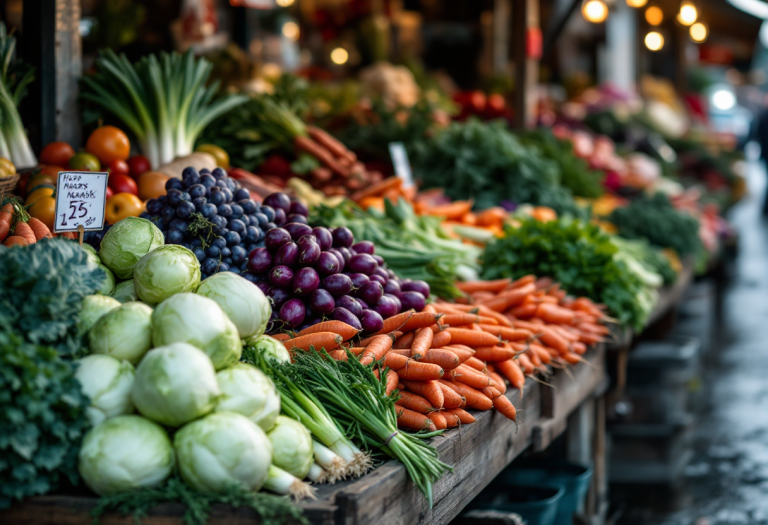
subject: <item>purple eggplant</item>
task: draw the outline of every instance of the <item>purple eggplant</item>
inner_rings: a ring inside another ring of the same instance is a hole
[[[296,327],[302,324],[306,315],[306,308],[304,304],[300,299],[295,298],[287,300],[280,308],[280,313],[279,315],[281,320],[291,327]]]
[[[367,309],[363,311],[361,316],[359,316],[362,328],[364,333],[374,333],[380,331],[383,327],[384,321],[382,316],[374,310]]]
[[[310,295],[310,309],[317,314],[323,316],[329,315],[333,311],[336,306],[333,296],[326,290],[322,289],[317,289]]]
[[[315,270],[310,267],[305,267],[297,271],[293,280],[293,291],[296,295],[305,296],[310,294],[319,288],[320,282],[320,278]]]
[[[298,223],[292,222],[294,223],[287,223],[284,228],[291,236],[292,240],[298,240],[303,236],[312,233],[312,228],[306,224]]]
[[[394,279],[389,279],[384,285],[384,294],[390,294],[394,296],[399,296],[401,292],[401,288],[399,283]]]
[[[302,266],[306,266],[313,265],[318,262],[322,251],[319,245],[314,241],[310,239],[306,239],[299,247],[297,263]],[[308,237],[315,237],[313,236],[305,236]]]
[[[267,294],[273,304],[273,312],[275,311],[291,297],[287,289],[280,288],[275,286],[272,286],[267,293]]]
[[[364,274],[360,273],[350,273],[349,276],[352,280],[354,288],[357,289],[366,283],[371,282],[368,276]]]
[[[336,274],[325,277],[322,281],[322,288],[327,290],[336,297],[349,294],[353,289],[352,280],[347,275],[341,274]]]
[[[388,298],[396,303],[398,313],[402,311],[402,304],[398,296],[386,293],[382,296]]]
[[[361,316],[364,308],[363,308],[358,300],[353,297],[348,295],[344,295],[336,298],[335,303],[335,307],[345,308],[357,317]]]
[[[351,272],[363,273],[370,276],[374,273],[378,265],[372,256],[367,254],[358,254],[351,257],[348,264],[348,270]]]
[[[378,281],[370,281],[359,288],[356,292],[356,296],[364,301],[369,305],[374,305],[380,300],[383,294],[383,287]]]
[[[387,283],[387,279],[377,274],[374,274],[370,276],[370,280],[373,281],[379,282],[382,286]]]
[[[402,310],[406,310],[413,309],[418,312],[422,311],[426,305],[426,301],[425,296],[418,292],[412,291],[404,291],[400,296],[400,301],[402,306]]]
[[[275,209],[281,209],[287,214],[291,209],[291,202],[290,197],[284,193],[280,192],[276,192],[267,196],[263,201],[263,205],[269,206]]]
[[[400,312],[396,302],[390,298],[386,296],[382,296],[380,300],[374,305],[372,305],[372,309],[378,313],[385,319],[393,316]]]
[[[317,239],[317,241],[323,251],[329,250],[333,244],[333,238],[331,232],[327,228],[323,227],[316,227],[312,229],[312,233]]]
[[[273,259],[272,255],[267,248],[263,247],[253,249],[249,255],[247,267],[250,272],[258,275],[266,273],[273,265]]]
[[[305,204],[298,200],[293,200],[290,205],[290,209],[286,213],[293,214],[303,215],[301,216],[307,217],[309,213],[308,207]]]
[[[333,253],[325,251],[321,253],[315,266],[318,272],[322,277],[339,273],[340,269],[340,265],[337,257]]]
[[[286,266],[281,265],[273,268],[269,274],[269,278],[272,285],[281,288],[289,288],[293,285],[294,272]]]
[[[296,266],[299,254],[299,249],[296,243],[290,242],[284,244],[278,249],[274,258],[274,265],[283,265],[291,267]]]
[[[340,321],[345,323],[357,329],[358,330],[362,330],[362,326],[359,319],[355,316],[348,310],[344,308],[338,307],[334,309],[332,316],[334,320]]]
[[[424,281],[420,280],[410,281],[406,282],[404,280],[401,286],[401,290],[404,292],[416,292],[420,293],[423,297],[429,297],[430,293],[430,289],[429,284]]]
[[[344,227],[337,227],[332,230],[333,240],[333,247],[344,247],[346,248],[351,247],[354,241],[354,237],[352,233],[348,228]]]
[[[275,228],[268,231],[264,239],[265,247],[269,250],[274,253],[284,244],[292,240],[290,233],[286,230],[282,228]]]
[[[374,244],[370,241],[361,241],[352,245],[351,248],[353,250],[358,254],[366,254],[373,255],[375,250]]]

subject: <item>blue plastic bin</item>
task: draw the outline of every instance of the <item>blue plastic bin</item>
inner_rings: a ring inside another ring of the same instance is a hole
[[[529,485],[505,485],[502,492],[497,491],[481,493],[472,505],[472,509],[483,509],[517,513],[524,519],[527,525],[555,525],[555,521],[558,511],[558,505],[565,492],[563,486],[548,484],[541,484]]]

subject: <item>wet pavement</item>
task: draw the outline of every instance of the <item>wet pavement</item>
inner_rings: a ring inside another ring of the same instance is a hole
[[[749,177],[750,194],[728,217],[740,232],[739,254],[721,296],[720,311],[714,331],[713,348],[704,369],[702,384],[705,404],[693,431],[694,456],[687,469],[685,479],[680,487],[637,487],[621,502],[613,498],[615,506],[623,509],[617,523],[621,525],[768,525],[768,220],[762,218],[760,212],[766,177],[758,166],[751,165]]]

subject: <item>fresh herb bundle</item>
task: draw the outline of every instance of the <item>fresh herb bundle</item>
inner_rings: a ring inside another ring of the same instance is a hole
[[[455,122],[431,138],[414,143],[409,150],[413,164],[415,176],[421,180],[425,188],[445,188],[445,193],[454,200],[473,199],[477,207],[482,209],[497,205],[505,200],[520,204],[525,203],[551,207],[561,214],[584,216],[584,211],[576,205],[570,191],[560,185],[560,174],[556,163],[546,159],[535,149],[524,145],[507,130],[503,122],[481,122],[475,119],[470,119],[465,122]]]
[[[616,256],[619,250],[612,242],[612,238],[594,225],[568,218],[541,223],[533,219],[524,220],[519,228],[507,227],[504,237],[491,242],[486,248],[482,258],[482,278],[493,279],[508,277],[516,278],[528,274],[553,277],[568,293],[578,296],[585,296],[607,305],[610,312],[619,322],[638,328],[642,327],[654,305],[654,297],[652,291],[626,263]]]
[[[84,297],[97,292],[106,276],[102,270],[88,264],[86,252],[76,243],[62,238],[44,239],[22,249],[0,249],[0,332],[16,333],[30,343],[54,347],[60,354],[70,356],[77,354],[81,347],[81,339],[77,332],[76,324]]]
[[[86,412],[89,402],[74,375],[75,365],[70,361],[62,359],[56,349],[27,342],[18,335],[0,330],[0,508],[8,508],[12,501],[49,492],[67,482],[74,484],[78,480],[77,459],[80,443],[89,426]]]
[[[618,229],[620,235],[626,238],[633,239],[643,238],[648,240],[651,244],[663,248],[672,248],[682,257],[697,254],[703,249],[699,235],[699,221],[687,212],[676,209],[664,193],[656,193],[650,196],[643,195],[632,201],[628,206],[616,208],[608,218]]]

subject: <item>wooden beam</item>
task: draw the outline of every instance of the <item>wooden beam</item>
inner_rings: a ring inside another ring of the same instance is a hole
[[[514,49],[515,72],[514,115],[513,126],[521,130],[531,124],[535,103],[535,90],[538,79],[538,57],[529,57],[529,37],[532,31],[537,31],[539,27],[539,0],[514,0],[512,22],[513,31],[512,38]]]
[[[544,61],[554,49],[557,41],[559,37],[562,33],[573,14],[579,10],[582,0],[563,0],[569,3],[564,9],[557,9],[562,4],[558,2],[555,7],[554,19],[547,26],[544,35],[543,52],[542,57]]]

